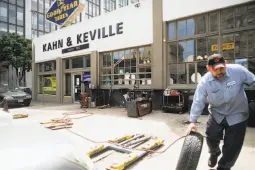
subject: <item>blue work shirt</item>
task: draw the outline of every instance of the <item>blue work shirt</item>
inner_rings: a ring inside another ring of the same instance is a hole
[[[218,80],[214,78],[210,72],[206,73],[202,78],[197,87],[194,95],[193,102],[190,113],[190,122],[196,122],[198,118],[201,114],[207,101],[209,103],[208,110],[216,122],[220,124],[223,121],[224,117],[230,126],[244,121],[248,119],[249,115],[248,101],[244,89],[244,84],[255,87],[255,75],[249,71],[244,67],[238,64],[226,64],[226,72],[223,80]]]

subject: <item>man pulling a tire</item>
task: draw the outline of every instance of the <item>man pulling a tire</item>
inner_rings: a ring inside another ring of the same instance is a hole
[[[244,89],[244,85],[255,86],[255,75],[253,74],[244,67],[238,64],[226,64],[224,58],[218,54],[214,54],[208,58],[207,67],[208,72],[203,76],[196,89],[190,113],[190,125],[188,126],[187,133],[188,134],[192,131],[196,131],[196,123],[204,108],[207,100],[209,103],[208,109],[210,113],[206,129],[207,143],[210,155],[208,162],[208,167],[213,167],[217,164],[218,158],[221,153],[219,146],[221,138],[223,140],[223,130],[224,132],[224,144],[222,150],[222,156],[219,160],[217,170],[230,170],[234,165],[239,155],[242,148],[246,131],[246,124],[249,116],[248,101]]]

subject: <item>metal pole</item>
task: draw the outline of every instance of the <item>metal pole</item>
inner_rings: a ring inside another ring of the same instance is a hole
[[[42,77],[43,87],[42,85],[43,89],[42,87],[43,93],[43,106],[44,104],[44,93],[45,95],[44,90],[44,85],[45,79],[46,78]]]

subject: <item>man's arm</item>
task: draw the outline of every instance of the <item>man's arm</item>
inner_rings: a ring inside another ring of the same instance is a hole
[[[194,96],[193,101],[190,112],[190,122],[195,123],[196,123],[199,116],[201,115],[206,103],[207,99],[207,93],[205,88],[205,84],[204,81],[200,81],[196,89]]]
[[[242,68],[244,75],[244,84],[245,84],[252,88],[255,88],[255,75],[247,69],[243,67]]]

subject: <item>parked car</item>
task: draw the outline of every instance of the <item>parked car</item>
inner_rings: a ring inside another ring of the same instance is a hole
[[[7,101],[8,105],[22,105],[29,106],[31,102],[32,98],[30,94],[25,92],[18,88],[14,89],[12,89],[7,86],[0,86],[0,103],[5,99]]]
[[[32,91],[30,87],[21,87],[17,88],[31,95],[32,97]]]

